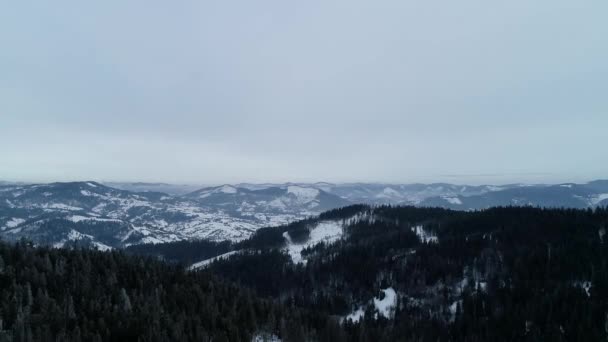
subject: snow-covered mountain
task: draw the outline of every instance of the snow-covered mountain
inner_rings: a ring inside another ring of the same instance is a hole
[[[0,239],[12,241],[27,238],[37,243],[58,246],[76,245],[93,246],[103,249],[118,248],[134,244],[165,242],[192,239],[227,240],[238,241],[248,237],[258,228],[279,225],[316,215],[327,210],[355,203],[436,206],[461,210],[481,209],[494,206],[519,205],[584,208],[608,205],[608,181],[596,181],[584,184],[533,185],[479,186],[454,185],[445,183],[400,185],[380,184],[333,184],[329,183],[243,184],[203,188],[186,194],[174,195],[154,191],[136,192],[118,189],[95,182],[82,182],[39,184],[0,184]]]
[[[181,184],[156,183],[142,182],[103,182],[102,184],[113,188],[135,192],[161,192],[166,194],[175,195],[182,195],[196,190],[202,187],[201,185]]]
[[[237,212],[243,215],[255,215],[259,213],[295,213],[312,214],[334,208],[351,204],[351,202],[312,186],[298,185],[281,185],[256,189],[226,185],[216,187],[204,188],[188,194],[185,197],[205,206],[221,208],[225,210]]]
[[[324,183],[320,185],[328,192],[342,197],[356,203],[384,204],[388,203],[393,204],[399,204],[416,205],[429,198],[440,196],[470,196],[499,191],[518,186],[516,185],[507,185],[499,186],[487,185],[477,186],[449,184],[445,183],[421,184],[382,184],[368,183],[332,184]]]
[[[240,240],[246,238],[258,228],[282,224],[317,214],[325,210],[349,204],[345,200],[313,188],[290,186],[282,188],[269,188],[256,191],[228,186],[202,189],[184,196],[172,196],[158,192],[132,192],[113,188],[94,182],[73,182],[29,185],[12,185],[0,187],[0,238],[13,241],[24,238],[40,243],[58,246],[71,245],[91,245],[106,249],[141,243],[174,241],[187,239]]]
[[[456,195],[446,195],[429,198],[421,202],[420,205],[425,206],[436,206],[459,210],[467,210],[482,209],[497,206],[527,206],[581,208],[591,208],[601,206],[608,206],[608,189],[607,182],[601,181],[596,181],[585,184],[577,184],[569,183],[553,185],[522,186],[470,196]]]
[[[583,184],[568,183],[553,185],[510,184],[506,185],[484,185],[474,186],[443,183],[423,184],[385,184],[363,183],[342,184],[316,183],[307,185],[341,197],[352,203],[381,204],[393,204],[423,206],[435,206],[461,210],[483,209],[495,206],[520,205],[528,205],[546,207],[560,207],[583,208],[608,205],[608,180],[598,180]]]

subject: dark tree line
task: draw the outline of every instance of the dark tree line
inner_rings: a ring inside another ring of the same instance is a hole
[[[236,244],[200,241],[133,247],[124,252],[100,252],[82,249],[54,249],[35,247],[23,241],[13,245],[0,243],[0,341],[249,341],[257,333],[275,334],[285,341],[602,341],[608,338],[608,240],[608,209],[590,210],[548,209],[521,207],[496,208],[472,212],[459,212],[433,208],[352,206],[328,212],[318,217],[279,227],[261,229],[248,240]],[[307,263],[294,264],[285,250],[285,233],[299,241],[305,239],[316,224],[324,220],[344,222],[344,239],[332,245],[318,244],[302,251]],[[390,287],[398,293],[397,304],[389,318],[382,317],[373,304],[373,298],[382,298],[381,290]],[[230,251],[242,251],[197,272],[186,271],[183,265]],[[357,308],[366,312],[357,323],[344,318]],[[438,240],[421,238],[421,230]],[[176,262],[161,262],[157,256]]]
[[[318,245],[302,252],[309,261],[305,264],[294,265],[278,243],[273,249],[261,244],[257,249],[212,264],[207,271],[252,289],[260,296],[337,317],[344,317],[361,305],[368,310],[364,319],[357,323],[342,324],[344,340],[379,341],[476,341],[499,340],[599,341],[608,339],[608,243],[603,236],[608,228],[608,210],[604,208],[593,210],[545,209],[526,207],[506,207],[473,212],[456,212],[443,209],[383,206],[376,208],[360,207],[357,213],[345,208],[343,216],[332,214],[331,219],[344,219],[363,212],[345,228],[346,239],[330,246]],[[399,292],[399,302],[393,319],[375,318],[375,311],[369,304],[371,299],[379,296],[379,290],[391,286]],[[423,242],[412,228],[421,224],[427,233],[436,235],[439,243]],[[259,270],[272,270],[261,275]]]
[[[250,341],[255,334],[262,332],[277,334],[287,340],[300,340],[304,335],[318,339],[324,336],[332,337],[332,331],[340,331],[336,322],[325,316],[279,304],[275,301],[261,299],[246,288],[240,287],[205,273],[188,272],[181,266],[152,259],[127,255],[121,252],[102,252],[80,249],[75,250],[39,248],[24,241],[13,245],[0,243],[0,341]]]

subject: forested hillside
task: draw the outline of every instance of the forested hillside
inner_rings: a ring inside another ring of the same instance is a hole
[[[608,336],[608,248],[604,240],[608,222],[608,209],[582,210],[510,207],[468,212],[432,208],[352,206],[325,212],[321,216],[278,227],[260,229],[250,239],[237,243],[186,242],[137,246],[122,252],[36,248],[27,243],[0,244],[0,315],[2,322],[0,340],[13,341],[246,341],[271,337],[287,341],[604,341]],[[193,272],[184,267],[200,260]]]
[[[99,252],[88,250],[76,250],[35,248],[25,242],[12,246],[2,243],[0,247],[0,341],[249,341],[256,336],[272,336],[271,331],[287,338],[292,331],[308,326],[319,327],[319,334],[339,327],[322,314],[314,314],[281,305],[274,301],[259,299],[248,289],[232,285],[208,274],[187,272],[181,267],[149,259],[129,256],[119,252]]]
[[[249,248],[228,258],[211,263],[206,271],[234,281],[253,290],[262,297],[273,298],[285,304],[328,314],[343,322],[345,340],[384,341],[442,341],[459,340],[476,341],[503,340],[597,341],[606,339],[608,326],[608,249],[604,241],[608,220],[607,209],[587,210],[520,208],[498,208],[477,212],[456,212],[440,209],[422,209],[410,207],[380,207],[376,208],[360,208],[356,214],[347,211],[326,213],[319,221],[340,217],[345,220],[343,238],[333,244],[302,249],[303,262],[294,264],[285,251],[289,252],[291,247],[283,241],[271,249],[259,233],[249,241]],[[307,222],[306,226],[313,233],[317,222]],[[264,237],[274,236],[265,231]]]

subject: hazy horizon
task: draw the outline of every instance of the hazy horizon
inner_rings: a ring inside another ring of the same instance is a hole
[[[608,177],[604,178],[591,179],[578,181],[563,181],[549,182],[545,181],[533,182],[501,182],[496,183],[477,181],[448,181],[408,182],[391,182],[369,181],[341,182],[317,181],[304,181],[300,182],[296,181],[274,182],[243,182],[221,183],[178,183],[158,181],[118,180],[111,180],[89,179],[85,178],[68,180],[24,181],[0,179],[0,182],[30,184],[68,183],[73,182],[96,182],[108,185],[117,184],[158,184],[174,186],[193,187],[214,187],[224,185],[238,185],[249,184],[253,185],[310,184],[314,184],[325,183],[341,185],[350,184],[367,184],[390,185],[433,184],[446,183],[446,184],[474,186],[483,185],[510,185],[514,184],[535,185],[552,185],[572,183],[577,184],[585,184],[594,181],[601,181],[608,180]]]
[[[380,182],[387,183],[442,182],[479,184],[583,182],[608,176],[608,160],[602,143],[608,127],[608,20],[608,2],[534,1],[517,0],[501,3],[473,0],[445,3],[402,1],[312,1],[297,3],[272,0],[257,2],[186,2],[135,1],[12,3],[0,10],[0,74],[0,179],[19,181],[56,181],[87,180],[214,184],[246,182]]]

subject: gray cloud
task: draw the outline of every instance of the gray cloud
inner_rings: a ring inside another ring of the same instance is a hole
[[[480,0],[445,3],[423,3],[416,1],[311,1],[297,3],[271,0],[223,2],[106,1],[93,4],[74,1],[59,1],[46,4],[14,3],[0,11],[0,157],[0,178],[19,180],[65,180],[74,179],[135,180],[214,183],[241,181],[325,180],[332,181],[450,181],[450,174],[504,175],[490,178],[493,182],[579,180],[606,177],[608,166],[602,146],[608,124],[608,51],[605,1],[514,1],[498,4]],[[488,180],[480,176],[471,182]]]

